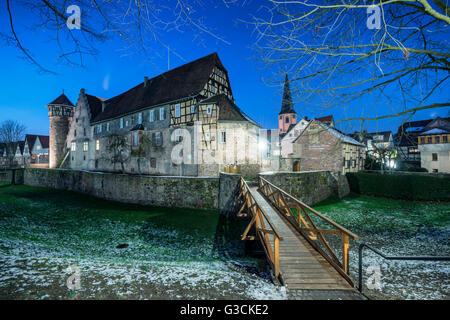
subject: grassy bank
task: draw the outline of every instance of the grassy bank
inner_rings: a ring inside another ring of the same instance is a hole
[[[151,299],[188,298],[237,298],[276,297],[280,295],[279,289],[270,282],[264,268],[264,262],[244,256],[243,244],[236,235],[242,231],[239,226],[223,219],[217,211],[150,207],[108,201],[72,192],[20,185],[22,186],[0,186],[0,298],[45,298],[68,299],[76,297],[81,299],[100,298],[116,299],[127,298]],[[66,270],[71,264],[81,269],[81,290],[70,291],[65,284],[68,276]]]
[[[387,255],[428,256],[437,256],[448,255],[450,251],[450,204],[441,202],[409,201],[352,194],[344,199],[329,199],[315,206],[318,211],[359,235],[360,240],[350,242],[350,273],[354,280],[358,280],[358,247],[360,243],[366,243],[377,248]],[[374,299],[450,299],[450,264],[446,262],[400,261],[387,261],[367,250],[364,253],[363,271],[364,275],[364,293]],[[368,289],[366,282],[369,274],[365,272],[368,266],[380,266],[382,289],[378,290]],[[330,243],[340,257],[341,251],[341,243],[339,237],[327,237]]]

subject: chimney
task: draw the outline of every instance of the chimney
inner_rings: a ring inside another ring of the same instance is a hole
[[[144,87],[147,87],[148,83],[148,78],[146,75],[144,78]]]
[[[80,88],[80,93],[84,94],[85,93],[85,89],[83,87],[81,90]]]
[[[106,107],[106,105],[105,101],[103,101],[101,102],[102,106],[102,111],[103,113]]]

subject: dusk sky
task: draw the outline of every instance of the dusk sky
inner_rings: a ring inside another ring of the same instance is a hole
[[[76,66],[72,67],[55,60],[58,55],[58,45],[52,39],[51,31],[33,28],[40,18],[12,1],[12,8],[15,27],[24,47],[30,50],[36,60],[45,67],[57,74],[43,73],[23,57],[22,53],[15,47],[2,40],[0,44],[0,68],[2,75],[0,83],[2,101],[0,103],[0,120],[13,119],[22,122],[27,128],[27,134],[48,134],[49,123],[46,106],[64,91],[71,101],[75,104],[81,88],[85,88],[87,93],[107,99],[123,92],[143,81],[144,76],[152,77],[166,71],[168,66],[167,49],[159,45],[151,45],[152,49],[149,54],[153,61],[148,61],[143,54],[125,48],[126,44],[116,38],[95,45],[99,51],[97,55],[86,55],[83,59],[84,67]],[[277,116],[281,106],[282,83],[278,86],[269,86],[263,79],[274,80],[273,74],[278,74],[280,82],[283,78],[277,70],[262,70],[252,46],[255,40],[252,26],[237,20],[251,20],[251,14],[256,14],[260,1],[248,1],[243,5],[233,5],[227,8],[222,2],[218,1],[215,7],[205,7],[205,24],[226,41],[221,41],[203,32],[197,35],[191,30],[181,32],[174,30],[161,35],[162,40],[178,53],[170,55],[170,69],[217,51],[229,74],[232,88],[237,105],[264,128],[277,128]],[[295,108],[299,116],[320,117],[332,113],[337,120],[346,117],[340,111],[316,110],[310,106],[306,110],[303,105],[296,104]],[[377,123],[373,122],[369,124],[369,130],[396,130],[402,118],[396,118]],[[449,116],[449,107],[418,112],[412,119],[416,120],[439,116]],[[10,34],[10,27],[5,2],[0,3],[0,29],[2,34]],[[449,89],[435,93],[440,102],[449,97]],[[378,115],[390,113],[389,107],[377,105]],[[348,108],[358,116],[358,102]],[[389,94],[399,94],[397,91]]]

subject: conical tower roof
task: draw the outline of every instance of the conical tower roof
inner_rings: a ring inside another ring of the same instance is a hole
[[[294,109],[291,95],[289,81],[288,76],[286,73],[285,80],[284,89],[281,110],[279,114],[287,114],[292,113],[296,114],[296,113]]]
[[[60,96],[50,103],[47,105],[55,105],[70,106],[74,106],[70,100],[67,97],[63,92]]]

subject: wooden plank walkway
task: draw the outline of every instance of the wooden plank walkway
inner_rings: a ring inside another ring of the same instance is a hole
[[[269,203],[264,196],[260,194],[256,187],[250,187],[250,192],[253,197],[259,206],[271,221],[280,234],[283,239],[279,244],[280,256],[280,269],[285,286],[291,290],[355,290],[321,255],[288,223],[279,214]],[[272,236],[270,240],[272,246],[274,245]]]

